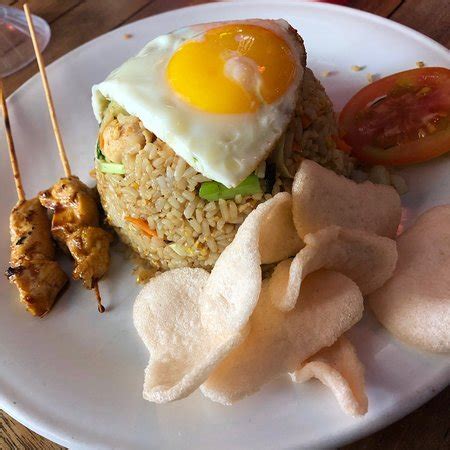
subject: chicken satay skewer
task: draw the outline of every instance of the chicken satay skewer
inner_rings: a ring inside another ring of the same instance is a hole
[[[38,44],[35,31],[28,4],[26,2],[23,7],[28,25],[41,77],[50,116],[55,137],[61,162],[63,166],[66,178],[69,183],[71,182],[72,174],[60,131],[52,96],[47,77],[45,65]],[[77,269],[75,269],[74,274],[77,278],[82,278],[86,287],[95,289],[96,298],[99,312],[102,313],[106,310],[102,304],[98,284],[98,278],[92,279],[87,282],[85,276],[80,273],[76,274]],[[54,234],[58,241],[64,241],[75,260],[78,262],[84,257],[78,252],[78,259],[75,254],[77,245],[81,240],[79,236],[76,241],[72,235],[70,244],[66,231],[64,238],[60,232],[59,236]],[[60,206],[42,199],[41,194],[41,202],[44,206],[54,210],[54,218],[52,222],[52,230],[55,230],[55,219],[56,213],[55,206]],[[84,223],[80,223],[78,229],[92,225],[97,228],[97,235],[100,230],[106,233],[98,227],[97,220],[94,219],[92,224]],[[104,235],[97,237],[102,239],[104,246],[109,246],[110,238]],[[85,186],[77,179],[76,179],[79,186],[84,190]]]
[[[68,281],[68,277],[55,260],[55,250],[50,231],[50,224],[46,211],[40,203],[37,197],[30,200],[26,200],[13,140],[9,118],[8,110],[4,94],[2,81],[0,79],[0,103],[4,124],[10,160],[18,198],[18,202],[11,212],[10,217],[11,248],[10,265],[5,273],[10,282],[14,283],[19,291],[20,301],[26,305],[28,311],[35,316],[43,316],[48,313],[64,287]]]

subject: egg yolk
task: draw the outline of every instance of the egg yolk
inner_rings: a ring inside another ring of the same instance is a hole
[[[296,68],[295,59],[289,46],[282,38],[270,30],[259,26],[246,24],[230,24],[209,30],[198,39],[186,41],[173,55],[168,64],[166,74],[170,86],[185,102],[206,112],[228,114],[254,112],[264,103],[268,104],[272,103],[285,93],[295,76]]]

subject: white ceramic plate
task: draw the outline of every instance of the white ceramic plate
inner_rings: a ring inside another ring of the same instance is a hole
[[[46,437],[69,447],[94,449],[199,448],[286,448],[336,446],[375,431],[416,408],[444,387],[450,379],[447,357],[421,353],[396,342],[368,315],[352,332],[360,355],[366,366],[370,411],[363,419],[352,419],[342,414],[331,393],[317,383],[296,386],[284,379],[271,383],[259,393],[231,407],[218,406],[197,393],[180,402],[159,406],[141,400],[141,389],[148,356],[132,325],[132,304],[138,289],[130,272],[131,266],[116,251],[108,277],[101,284],[101,291],[110,312],[102,316],[98,315],[92,295],[74,282],[47,318],[34,319],[18,304],[16,290],[1,276],[0,329],[0,406],[18,420]],[[202,5],[155,16],[111,32],[73,51],[50,66],[48,72],[63,133],[74,171],[86,181],[93,162],[93,149],[97,126],[90,108],[90,87],[157,35],[194,23],[255,17],[288,19],[304,37],[308,53],[308,65],[320,75],[325,69],[338,72],[323,81],[338,110],[355,91],[366,84],[365,74],[369,72],[385,75],[415,66],[415,61],[424,60],[428,65],[449,66],[448,54],[444,48],[420,34],[389,21],[353,10],[322,4],[269,2],[257,4],[239,4],[230,3]],[[32,195],[51,184],[62,174],[39,79],[34,77],[9,98],[12,125],[27,194]],[[443,158],[406,172],[412,190],[404,198],[407,222],[434,204],[450,203],[450,158]],[[6,268],[8,257],[8,213],[16,199],[3,140],[0,153],[2,182],[0,262]],[[367,65],[366,72],[354,73],[349,69],[352,64]],[[124,33],[134,34],[132,39],[124,40]]]

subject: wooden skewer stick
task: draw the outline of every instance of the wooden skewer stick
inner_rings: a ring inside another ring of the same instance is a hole
[[[18,163],[13,140],[12,135],[7,106],[4,94],[3,83],[0,79],[0,93],[1,101],[0,99],[2,113],[6,135],[9,154],[13,174],[16,188],[17,194],[19,201],[25,201],[25,194],[21,179]]]
[[[33,23],[28,4],[26,2],[23,7],[28,25],[40,73],[48,107],[52,125],[60,157],[66,177],[71,176],[71,171],[70,166],[64,146],[61,135],[57,119],[54,105],[48,81],[44,62],[39,48]]]
[[[103,313],[105,312],[105,308],[102,304],[102,301],[98,285],[98,281],[95,281],[94,286],[95,293],[96,295],[98,312]]]
[[[64,169],[65,175],[67,177],[71,176],[71,171],[70,166],[63,142],[59,127],[53,100],[46,73],[45,65],[38,44],[34,26],[28,4],[26,2],[23,7],[28,25],[32,42],[40,73],[45,94],[48,108],[57,145],[60,158]],[[95,280],[94,287],[99,312],[102,313],[106,310],[102,304],[101,297],[98,286],[98,281]]]

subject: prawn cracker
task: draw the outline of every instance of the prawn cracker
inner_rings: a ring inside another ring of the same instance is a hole
[[[419,217],[414,225],[400,236],[397,241],[399,258],[393,277],[381,288],[369,296],[369,304],[379,321],[393,334],[402,341],[432,352],[450,352],[450,205],[434,207]]]
[[[297,383],[302,383],[315,377],[331,390],[343,411],[348,414],[355,417],[364,415],[368,409],[368,399],[365,391],[364,368],[358,357],[354,348],[350,341],[343,335],[331,346],[323,349],[300,365],[295,372],[291,374],[292,380]]]
[[[397,259],[396,244],[393,240],[360,230],[331,226],[317,232],[306,235],[304,239],[306,245],[293,260],[282,261],[275,269],[270,282],[270,287],[275,302],[281,310],[287,311],[293,308],[299,297],[300,287],[303,279],[309,274],[320,269],[336,270],[345,275],[357,284],[363,295],[367,295],[382,286],[393,274]],[[289,267],[288,272],[285,267]]]
[[[394,238],[401,218],[401,206],[400,197],[393,187],[374,184],[368,181],[359,184],[335,173],[310,160],[303,160],[296,174],[292,188],[293,202],[293,219],[298,232],[302,238],[307,234],[333,225],[364,230],[383,236]]]
[[[214,401],[224,404],[231,404],[259,390],[262,386],[278,376],[294,371],[300,362],[311,356],[324,347],[332,345],[343,333],[360,320],[363,310],[363,298],[357,286],[348,278],[336,272],[328,271],[318,271],[307,277],[302,284],[302,301],[298,303],[292,311],[286,312],[281,311],[275,306],[267,281],[264,282],[260,299],[250,321],[250,332],[243,342],[228,355],[215,369],[201,388],[202,393]]]

